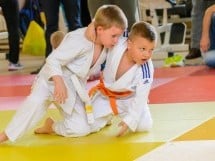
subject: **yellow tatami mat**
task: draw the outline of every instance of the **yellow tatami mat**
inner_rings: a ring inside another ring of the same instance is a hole
[[[164,141],[164,142],[172,140],[190,130],[196,127],[215,115],[215,102],[196,102],[194,103],[180,103],[160,104],[156,104],[150,105],[153,121],[154,119],[154,125],[151,131],[148,133],[142,139],[142,141],[151,142],[157,142]]]
[[[174,131],[177,129],[185,130],[185,132],[174,139],[170,139],[167,143],[157,148],[137,159],[134,161],[214,161],[215,159],[214,151],[215,147],[215,134],[214,130],[215,124],[214,102],[208,102],[210,103],[203,102],[205,103],[197,103],[183,104],[186,105],[181,108],[176,108],[182,111],[174,111],[179,113],[176,115],[174,114],[175,119],[182,117],[184,118],[184,121],[180,121],[181,124],[174,123]],[[184,126],[188,129],[186,131],[185,128],[180,128]],[[183,116],[180,115],[183,110]],[[184,109],[186,106],[187,110]]]
[[[144,137],[147,133],[135,134],[129,134],[123,137],[115,137],[116,131],[115,125],[111,125],[113,126],[109,126],[100,132],[85,137],[75,138],[69,138],[53,135],[34,135],[32,130],[26,134],[21,138],[14,143],[8,142],[0,145],[0,161],[18,161],[16,160],[25,161],[69,161],[67,160],[76,161],[115,161],[113,160],[122,161],[130,161],[150,151],[156,147],[162,144],[158,142],[141,142],[139,138]],[[5,118],[4,122],[0,123],[1,131],[10,119],[14,112],[15,111],[0,111],[0,118]],[[54,109],[55,110],[49,110],[49,115],[53,116],[58,119],[58,111]]]
[[[210,102],[208,103],[204,102],[202,103],[188,103],[166,104],[156,104],[150,105],[152,116],[154,121],[154,125],[150,132],[146,133],[131,133],[119,138],[114,136],[116,133],[116,118],[113,125],[107,127],[101,131],[85,137],[75,138],[69,138],[52,135],[34,135],[32,130],[27,133],[14,143],[8,142],[0,145],[0,161],[15,161],[19,160],[24,161],[56,161],[60,160],[65,161],[71,160],[76,161],[130,161],[147,156],[152,153],[155,157],[159,154],[158,149],[165,147],[170,148],[172,144],[179,146],[179,148],[185,146],[176,142],[170,142],[184,133],[191,131],[200,125],[204,125],[204,122],[215,115],[215,102]],[[15,111],[1,111],[0,116],[1,120],[0,125],[0,130],[3,130],[11,118]],[[50,109],[48,115],[58,119],[60,115],[56,109]],[[163,161],[156,158],[154,161]],[[178,160],[172,159],[170,161],[176,161]],[[162,153],[165,157],[166,153]],[[214,125],[210,123],[209,126]],[[188,160],[191,161],[197,161],[195,160]],[[175,155],[172,155],[173,158]],[[213,118],[212,122],[214,122]]]
[[[193,129],[175,139],[176,141],[193,140],[215,140],[215,119],[214,117],[210,119],[204,123]]]

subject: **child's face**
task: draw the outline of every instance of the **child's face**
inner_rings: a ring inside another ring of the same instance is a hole
[[[125,31],[115,26],[113,26],[107,29],[102,28],[104,27],[99,26],[98,28],[97,26],[97,37],[99,41],[103,46],[107,48],[111,48],[117,43],[119,38],[122,34]]]
[[[130,54],[133,61],[137,64],[144,64],[147,60],[151,58],[153,50],[155,47],[155,43],[153,40],[152,42],[144,38],[137,36],[131,40],[128,40],[128,50]]]

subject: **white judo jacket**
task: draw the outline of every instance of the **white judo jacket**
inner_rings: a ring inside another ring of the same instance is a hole
[[[116,74],[119,64],[124,52],[127,47],[126,38],[125,38],[120,40],[120,41],[114,48],[110,50],[107,56],[105,70],[104,68],[103,74],[105,87],[110,90],[118,92],[127,91],[132,91],[133,93],[132,95],[126,98],[121,98],[116,100],[116,102],[119,114],[122,119],[129,127],[132,131],[136,131],[136,129],[143,118],[144,113],[149,116],[144,121],[151,123],[151,116],[149,111],[148,102],[148,98],[151,87],[153,80],[153,76],[154,70],[153,65],[151,59],[142,65],[135,65],[131,68],[125,73],[116,81]],[[109,103],[109,99],[105,96],[103,96],[98,90],[97,93],[92,97],[92,101],[93,105],[95,119],[109,115],[113,113]]]
[[[100,56],[95,64],[91,68],[93,58],[94,48],[94,43],[86,39],[85,32],[86,28],[81,28],[67,34],[58,48],[53,51],[46,60],[46,62],[38,76],[46,80],[52,89],[53,83],[50,78],[55,75],[59,75],[63,77],[66,85],[69,91],[69,105],[66,103],[62,106],[64,111],[69,114],[72,112],[76,97],[77,93],[85,95],[84,96],[80,96],[82,101],[86,101],[84,97],[87,93],[86,88],[86,83],[90,73],[94,73],[100,70],[100,66],[104,61],[106,57],[106,49],[103,50]],[[72,76],[76,78],[74,83],[71,78]],[[78,82],[80,86],[73,85]],[[80,87],[82,88],[77,88]]]

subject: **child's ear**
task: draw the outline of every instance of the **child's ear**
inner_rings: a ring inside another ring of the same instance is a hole
[[[96,29],[97,33],[98,33],[104,30],[105,29],[101,26],[97,26]]]

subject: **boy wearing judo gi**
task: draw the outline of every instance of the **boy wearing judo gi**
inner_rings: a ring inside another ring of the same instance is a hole
[[[127,27],[127,20],[124,14],[120,8],[114,5],[104,5],[98,9],[94,19],[96,37],[95,41],[86,36],[87,28],[78,29],[65,35],[65,36],[59,47],[54,50],[47,59],[45,64],[38,75],[32,87],[31,94],[26,99],[16,113],[12,120],[6,128],[0,135],[0,143],[7,140],[14,141],[37,123],[45,114],[50,101],[55,102],[63,116],[63,122],[56,122],[52,127],[58,135],[73,137],[87,135],[90,131],[85,112],[84,106],[88,103],[89,99],[85,97],[86,81],[91,72],[97,70],[104,61],[107,53],[107,48],[112,48],[117,43],[119,38]]]
[[[113,115],[118,115],[122,121],[119,124],[119,128],[117,132],[117,136],[123,135],[129,130],[134,132],[139,131],[146,131],[150,129],[152,125],[152,120],[150,112],[148,105],[148,98],[153,79],[153,74],[154,70],[151,58],[153,50],[155,47],[157,38],[157,34],[153,26],[145,22],[137,22],[132,26],[131,30],[127,39],[125,38],[120,39],[118,44],[114,48],[110,49],[108,56],[107,54],[106,64],[99,84],[90,90],[90,94],[92,97],[92,103],[95,120],[94,124],[91,125],[91,131],[94,132],[98,131],[110,123]]]
[[[114,115],[118,115],[121,119],[118,131],[117,136],[122,136],[129,130],[134,131],[148,131],[152,126],[152,120],[148,104],[148,97],[152,83],[154,70],[151,58],[153,50],[155,47],[157,39],[157,35],[153,26],[145,22],[138,22],[132,26],[128,38],[122,37],[120,38],[118,43],[111,49],[107,55],[105,67],[100,79],[100,83],[90,90],[91,100],[95,120],[94,123],[88,125],[91,132],[97,132],[110,123]],[[49,134],[54,132],[53,127],[53,120],[48,118],[44,126],[40,128],[38,133]],[[74,118],[70,118],[71,121]]]

